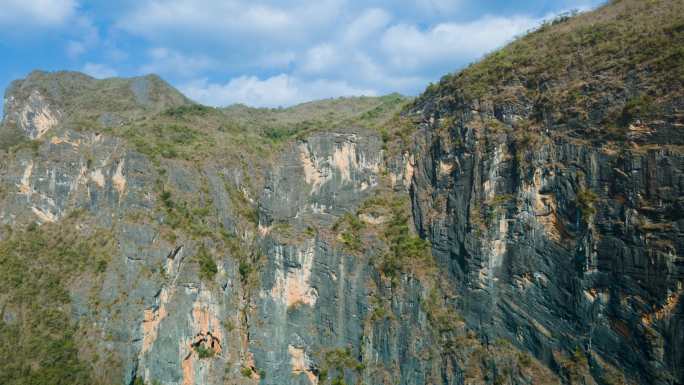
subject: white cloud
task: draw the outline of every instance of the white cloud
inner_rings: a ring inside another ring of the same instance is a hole
[[[69,28],[73,35],[78,38],[67,41],[66,46],[66,52],[68,57],[74,59],[85,53],[85,52],[94,47],[100,42],[99,31],[90,18],[83,16],[73,17],[70,23]]]
[[[453,13],[459,10],[462,4],[462,0],[416,0],[416,4],[418,8],[424,11],[431,13]]]
[[[321,0],[313,2],[305,2],[276,6],[262,2],[206,0],[142,0],[135,8],[120,19],[118,26],[127,31],[150,39],[166,41],[181,36],[202,36],[205,40],[210,39],[223,42],[236,40],[242,36],[249,36],[255,40],[248,43],[254,45],[260,42],[257,38],[266,39],[270,41],[292,41],[298,38],[311,38],[309,32],[318,28],[331,26],[335,16],[340,12],[342,0]],[[245,45],[246,41],[236,41]]]
[[[75,0],[3,0],[0,4],[0,26],[4,25],[19,26],[53,26],[62,24],[75,14],[78,5]]]
[[[414,75],[397,71],[393,71],[382,61],[377,61],[367,54],[362,52],[358,52],[350,56],[350,60],[348,64],[349,72],[349,76],[359,82],[377,87],[381,87],[386,92],[410,92],[422,88],[429,82],[430,78],[420,75]]]
[[[209,83],[206,79],[194,81],[179,87],[185,94],[196,101],[213,106],[224,106],[236,103],[243,103],[251,106],[268,107],[287,106],[307,101],[331,97],[361,95],[377,95],[376,90],[355,87],[343,81],[339,81],[323,79],[317,79],[309,81],[285,74],[281,74],[262,80],[253,76],[243,76],[231,79],[228,83],[224,84]]]
[[[67,55],[71,58],[75,58],[79,56],[85,52],[86,50],[86,46],[84,42],[73,40],[71,40],[67,42],[66,49]]]
[[[118,75],[117,71],[105,64],[93,63],[87,62],[84,66],[81,71],[93,77],[100,79],[114,77]]]
[[[390,27],[381,38],[382,51],[387,55],[388,60],[395,68],[416,69],[436,63],[452,61],[457,58],[468,61],[478,58],[484,54],[502,46],[516,36],[538,25],[543,20],[525,16],[499,17],[486,16],[473,22],[461,23],[440,23],[424,31],[413,25],[401,24]]]
[[[302,62],[300,68],[303,72],[311,74],[318,74],[323,73],[332,69],[343,59],[340,56],[341,52],[340,47],[333,46],[332,44],[321,44],[311,48],[306,52],[303,63]]]
[[[200,72],[210,69],[217,64],[214,60],[202,54],[186,55],[176,51],[161,47],[157,47],[149,50],[148,55],[151,61],[147,64],[141,67],[140,72],[145,73],[150,73],[188,77],[196,76]]]
[[[143,72],[154,72],[186,84],[185,88],[191,97],[214,105],[241,102],[257,105],[291,104],[316,95],[331,96],[336,92],[372,90],[386,92],[397,91],[414,95],[427,84],[499,47],[539,23],[541,19],[531,16],[484,16],[470,22],[453,22],[453,17],[466,3],[462,0],[381,0],[363,3],[346,0],[287,0],[137,0],[131,8],[121,14],[117,27],[161,47],[150,51],[147,64],[138,67]],[[215,76],[222,68],[230,69],[233,79],[225,84],[217,84]],[[332,88],[330,92],[321,92],[310,87],[311,83]],[[208,81],[187,83],[191,79],[204,78]],[[243,76],[239,74],[255,74],[260,77]]]
[[[245,76],[236,77],[224,84],[203,80],[190,82],[180,87],[190,97],[204,103],[217,106],[240,103],[256,106],[270,106],[289,105],[320,98],[344,95],[373,95],[393,91],[413,93],[423,88],[427,83],[492,50],[501,46],[515,36],[537,25],[541,20],[526,16],[498,17],[487,16],[469,23],[440,23],[426,29],[406,24],[390,24],[392,17],[387,11],[377,8],[363,10],[346,21],[338,23],[338,29],[320,42],[298,51],[292,50],[277,51],[270,58],[274,64],[292,66],[290,71],[275,76],[264,78]],[[431,6],[438,7],[434,1]],[[193,67],[185,63],[184,67]]]
[[[343,40],[345,44],[355,44],[360,42],[364,39],[371,38],[373,34],[384,28],[390,21],[391,17],[385,10],[377,8],[370,9],[367,9],[347,26],[345,26]]]
[[[355,73],[358,66],[355,58],[369,48],[382,32],[392,17],[385,11],[376,7],[365,10],[347,23],[341,23],[340,33],[328,42],[315,45],[306,50],[304,54],[300,56],[300,61],[296,63],[296,69],[300,74],[325,76]]]
[[[439,23],[423,30],[416,25],[402,24],[390,25],[391,17],[386,11],[374,8],[365,10],[343,27],[340,33],[328,42],[310,47],[295,64],[294,75],[304,78],[313,76],[339,80],[373,89],[414,93],[421,89],[429,82],[505,44],[516,36],[537,25],[542,20],[526,16],[496,17],[487,16],[468,23]]]

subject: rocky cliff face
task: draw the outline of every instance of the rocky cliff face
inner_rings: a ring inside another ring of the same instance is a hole
[[[553,63],[538,63],[537,40],[559,33],[569,41],[589,23],[609,36],[632,22],[624,15],[647,14],[660,20],[657,32],[681,40],[681,5],[661,1],[648,5],[624,0],[593,13],[551,24],[461,73],[446,78],[412,103],[400,97],[339,99],[278,110],[245,108],[212,109],[194,104],[156,77],[98,80],[74,73],[33,73],[8,89],[0,140],[0,383],[6,384],[433,384],[676,384],[684,382],[683,266],[683,183],[681,78],[673,70],[663,71],[661,60],[679,60],[666,43],[663,55],[627,72],[616,64],[591,77],[573,66],[555,74]],[[625,89],[603,81],[618,72]],[[568,90],[582,90],[568,101]],[[585,63],[594,52],[582,52]]]
[[[502,367],[500,377],[522,384],[537,376],[554,376],[535,359],[505,343],[487,349],[454,310],[455,286],[438,271],[427,244],[413,233],[408,190],[413,188],[414,156],[389,147],[367,116],[391,116],[404,101],[395,97],[328,102],[353,104],[350,114],[295,132],[299,139],[272,142],[273,131],[253,134],[268,151],[251,144],[234,147],[235,140],[252,140],[233,126],[237,112],[207,109],[167,95],[162,104],[142,103],[135,90],[155,78],[118,81],[115,87],[78,75],[37,73],[13,85],[7,95],[0,201],[2,264],[13,267],[3,272],[2,333],[8,342],[3,348],[2,383],[15,384],[44,381],[57,383],[196,384],[459,383],[487,378]],[[49,86],[70,87],[74,77],[84,83],[84,99],[105,88],[122,99],[98,109],[72,111],[80,102],[51,95]],[[200,142],[205,156],[192,149]]]
[[[522,147],[511,134],[493,133],[486,120],[496,121],[493,108],[474,111],[477,107],[467,105],[457,110],[453,126],[445,126],[438,110],[422,110],[425,115],[414,176],[414,205],[419,232],[432,242],[434,257],[460,289],[460,306],[468,324],[491,339],[504,338],[531,352],[550,365],[565,368],[560,352],[576,350],[586,355],[592,371],[607,362],[624,369],[643,383],[667,383],[681,381],[682,351],[682,282],[684,262],[682,258],[682,153],[671,148],[614,148],[553,139],[541,133],[536,149]]]
[[[621,53],[634,60],[628,67],[608,57],[591,73],[584,72],[577,56],[593,60],[602,54],[591,44],[572,43],[587,28],[614,34],[619,30],[629,42],[633,27],[622,22],[636,23],[635,15],[650,15],[638,19],[640,30],[670,30],[669,23],[681,26],[681,18],[653,20],[669,11],[681,12],[681,4],[617,2],[596,13],[554,23],[491,56],[480,65],[443,80],[414,103],[410,117],[419,122],[412,189],[415,219],[419,233],[431,242],[436,261],[458,287],[458,305],[468,325],[490,339],[503,338],[528,351],[573,381],[585,383],[616,383],[610,365],[625,371],[629,383],[682,383],[683,282],[684,270],[682,226],[683,206],[682,106],[681,76],[671,85],[664,84],[675,69],[659,67],[657,56],[640,60],[635,56],[647,43],[638,43]],[[556,68],[538,55],[547,33],[567,42],[556,49],[576,49],[578,53],[565,55],[567,67]],[[472,84],[487,72],[502,73],[500,78],[489,83],[496,91],[478,92]],[[506,72],[507,60],[513,61],[514,73]],[[681,32],[669,36],[681,43]],[[597,19],[610,14],[615,20]],[[562,356],[574,350],[571,360]]]

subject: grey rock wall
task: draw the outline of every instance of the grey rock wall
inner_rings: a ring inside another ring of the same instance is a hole
[[[682,195],[684,158],[676,146],[669,148],[652,141],[667,135],[661,127],[660,135],[645,137],[636,134],[628,143],[592,142],[561,135],[562,128],[551,126],[526,138],[509,127],[518,119],[527,118],[533,106],[447,105],[425,101],[413,113],[423,118],[415,152],[416,162],[413,190],[415,220],[421,234],[431,241],[435,258],[463,293],[459,303],[468,324],[490,339],[504,338],[529,351],[549,366],[561,369],[560,352],[577,351],[586,355],[595,378],[600,379],[606,362],[625,370],[635,382],[658,384],[682,383],[682,314],[683,276]]]
[[[444,106],[422,99],[411,114],[421,119],[409,151],[389,151],[375,131],[356,127],[325,130],[282,145],[271,163],[240,164],[223,160],[152,159],[133,150],[124,139],[65,123],[65,103],[30,83],[17,83],[8,96],[3,132],[34,140],[2,154],[0,169],[0,223],[19,229],[31,223],[60,223],[66,218],[83,218],[74,231],[106,230],[117,241],[112,259],[97,280],[70,282],[71,311],[81,333],[82,358],[92,364],[97,383],[238,384],[453,384],[606,383],[624,370],[633,383],[676,384],[684,381],[682,305],[683,281],[682,195],[684,159],[676,149],[642,140],[637,147],[615,147],[541,133],[523,142],[505,126],[527,109],[472,106]],[[434,261],[408,261],[393,278],[377,268],[387,249],[388,217],[361,212],[366,202],[389,196],[412,203],[411,229],[430,242]],[[155,78],[144,79],[122,84],[141,113],[186,101],[155,94]],[[337,227],[350,212],[362,224],[360,249],[347,247]],[[115,109],[92,116],[103,129],[133,117]]]

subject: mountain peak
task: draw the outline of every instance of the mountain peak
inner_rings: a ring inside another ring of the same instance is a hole
[[[193,103],[159,76],[153,74],[130,78],[118,78],[96,79],[80,72],[66,71],[48,72],[34,69],[26,78],[13,81],[5,93],[3,124],[19,128],[31,139],[39,138],[48,130],[60,124],[69,122],[73,123],[85,119],[99,119],[104,117],[106,121],[124,121],[145,112],[158,111]]]

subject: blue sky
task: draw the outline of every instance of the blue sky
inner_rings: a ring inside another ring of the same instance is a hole
[[[378,95],[395,92],[416,96],[428,83],[464,66],[558,13],[572,9],[588,9],[601,4],[600,0],[412,0],[279,0],[123,0],[113,1],[61,0],[0,0],[0,87],[4,90],[11,80],[23,77],[33,69],[82,71],[95,77],[128,76],[157,73],[193,99],[209,105],[223,106],[239,102],[254,106],[286,106],[314,99],[354,95]]]

